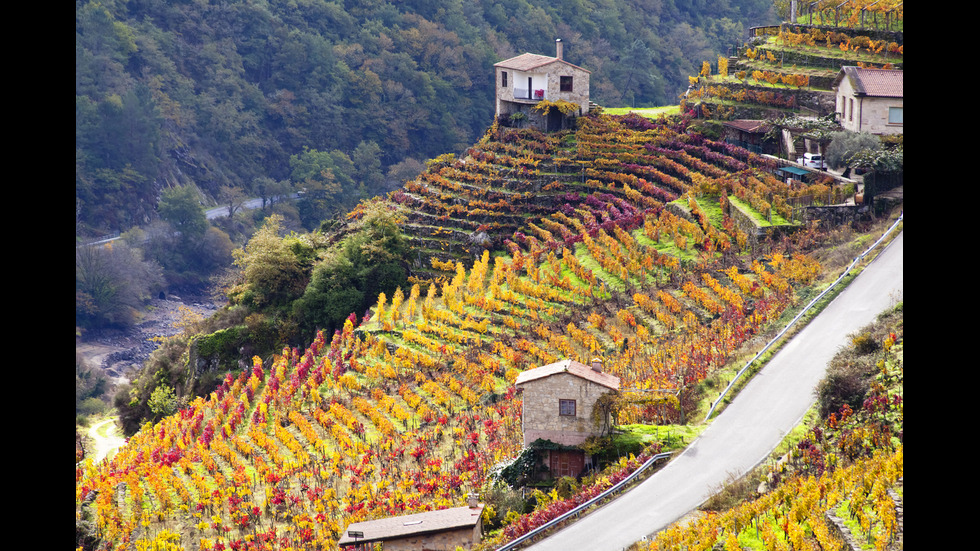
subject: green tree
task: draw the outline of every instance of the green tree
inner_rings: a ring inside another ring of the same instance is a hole
[[[148,256],[159,262],[169,285],[174,286],[200,286],[215,272],[230,265],[234,247],[227,233],[210,225],[196,191],[192,186],[181,186],[164,191],[158,205],[161,220],[150,225],[144,230],[134,231],[134,236],[129,239],[131,243],[141,243]]]
[[[180,403],[172,387],[165,384],[161,384],[154,389],[147,403],[150,410],[154,415],[154,421],[157,421],[165,417],[177,412]]]
[[[621,103],[625,101],[629,91],[631,99],[636,97],[635,91],[632,88],[634,84],[634,75],[641,74],[649,74],[653,56],[653,52],[641,39],[637,38],[631,43],[624,56],[624,61],[626,76],[625,83],[622,88],[622,92],[620,98]],[[639,82],[643,78],[637,78],[635,82]]]
[[[313,272],[310,282],[301,298],[294,305],[294,313],[303,331],[310,335],[320,328],[330,332],[342,326],[344,320],[352,313],[359,314],[364,311],[366,303],[364,292],[358,288],[360,283],[353,262],[341,251],[336,251],[317,266]]]
[[[219,198],[223,203],[228,205],[228,216],[233,217],[235,213],[242,209],[248,197],[242,188],[225,185],[220,188]]]
[[[259,176],[253,180],[251,188],[253,193],[259,196],[262,200],[262,208],[265,209],[290,195],[293,191],[293,185],[287,180],[276,180],[267,176]]]
[[[158,211],[161,218],[171,224],[175,230],[179,232],[183,241],[198,240],[203,237],[209,226],[204,209],[200,202],[199,196],[196,189],[189,185],[170,188],[162,192],[158,207]]]
[[[307,285],[315,253],[313,248],[296,235],[280,236],[282,229],[282,216],[273,214],[254,235],[243,249],[233,251],[234,263],[241,271],[242,283],[233,288],[229,296],[232,302],[239,302],[254,308],[281,307],[289,304],[296,298],[300,296]]]
[[[356,183],[353,177],[355,171],[353,162],[346,154],[339,150],[321,151],[304,147],[303,152],[290,157],[291,179],[295,185],[303,190],[304,194],[299,206],[301,220],[304,226],[309,229],[315,228],[324,220],[354,205],[362,196],[362,189]]]
[[[302,329],[309,334],[318,329],[334,330],[340,327],[345,319],[353,312],[359,316],[375,303],[379,294],[383,292],[391,296],[398,287],[405,287],[407,283],[409,247],[398,226],[395,213],[372,206],[367,206],[368,211],[351,234],[339,245],[330,251],[314,270],[312,278],[303,295],[294,305],[294,313]]]
[[[384,192],[393,191],[402,187],[405,183],[418,177],[425,169],[425,164],[415,158],[408,158],[393,165],[389,168],[385,178],[385,184]]]
[[[881,144],[880,138],[876,135],[865,132],[859,132],[842,131],[831,133],[831,141],[826,150],[826,160],[829,166],[836,167],[841,167],[847,165],[848,160],[856,153],[863,150],[875,151],[879,149]]]
[[[228,233],[210,225],[200,240],[192,244],[190,251],[190,268],[203,277],[208,276],[230,265],[233,259],[233,251],[235,247]]]
[[[353,175],[363,190],[364,196],[358,199],[365,199],[383,192],[384,174],[382,170],[381,155],[381,147],[374,141],[361,141],[354,151],[351,158],[354,169]]]

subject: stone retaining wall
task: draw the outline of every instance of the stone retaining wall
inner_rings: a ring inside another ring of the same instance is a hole
[[[832,206],[811,206],[805,208],[803,217],[805,222],[809,222],[818,221],[822,224],[832,227],[851,225],[857,222],[870,218],[870,209],[865,205],[834,205]]]
[[[794,232],[803,227],[799,225],[777,225],[761,226],[756,222],[751,213],[747,212],[740,206],[735,203],[730,201],[730,210],[729,215],[737,228],[747,234],[750,242],[753,246],[757,246],[768,238],[778,239],[780,236]]]
[[[862,551],[862,544],[855,536],[846,525],[845,521],[829,510],[825,513],[825,517],[828,521],[828,525],[838,538],[847,545],[851,551]],[[889,488],[888,493],[895,504],[896,508],[897,525],[896,534],[893,542],[888,545],[887,549],[892,550],[899,550],[903,549],[903,532],[904,528],[903,501],[901,497],[893,490]],[[903,484],[900,478],[899,485]]]

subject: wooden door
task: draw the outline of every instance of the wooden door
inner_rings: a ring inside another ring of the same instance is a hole
[[[580,451],[568,450],[552,450],[550,455],[551,459],[550,469],[552,477],[556,479],[565,476],[577,477],[584,470],[584,453]]]

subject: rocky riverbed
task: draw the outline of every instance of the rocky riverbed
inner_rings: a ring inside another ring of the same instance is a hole
[[[115,330],[86,335],[81,339],[76,339],[76,354],[82,356],[92,366],[102,368],[115,385],[128,382],[133,373],[140,368],[157,346],[153,338],[163,336],[171,336],[180,332],[180,323],[184,316],[183,308],[189,309],[193,313],[205,318],[213,314],[219,307],[208,298],[200,297],[184,297],[171,295],[164,298],[153,299],[145,310],[141,321],[129,331],[125,332]]]

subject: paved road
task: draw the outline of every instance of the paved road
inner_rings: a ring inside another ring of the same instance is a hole
[[[227,204],[222,206],[213,208],[206,211],[206,218],[210,220],[221,217],[228,216],[228,208]],[[254,198],[246,201],[241,205],[240,209],[244,210],[248,210],[260,208],[262,205],[262,198]]]
[[[217,218],[228,216],[228,206],[225,205],[205,210],[205,215],[208,220],[213,220]],[[116,235],[77,245],[75,247],[102,245],[122,238],[117,233]],[[241,210],[248,210],[262,208],[262,198],[254,198],[246,201],[240,207]],[[294,193],[291,197],[296,197]]]
[[[205,211],[206,217],[208,220],[228,216],[228,204],[221,206],[212,208]],[[240,210],[250,210],[262,208],[263,202],[262,198],[252,198],[243,202],[239,209]],[[278,196],[273,199],[277,202],[281,201],[284,197],[295,198],[300,195],[297,193],[292,193],[287,196]]]
[[[701,504],[733,474],[744,474],[762,462],[789,431],[797,425],[815,400],[814,390],[824,374],[827,365],[839,348],[847,343],[847,335],[872,322],[878,314],[903,298],[903,232],[892,243],[819,315],[786,344],[752,380],[737,397],[684,452],[641,484],[618,499],[529,548],[534,551],[619,551],[644,537],[660,531]]]

